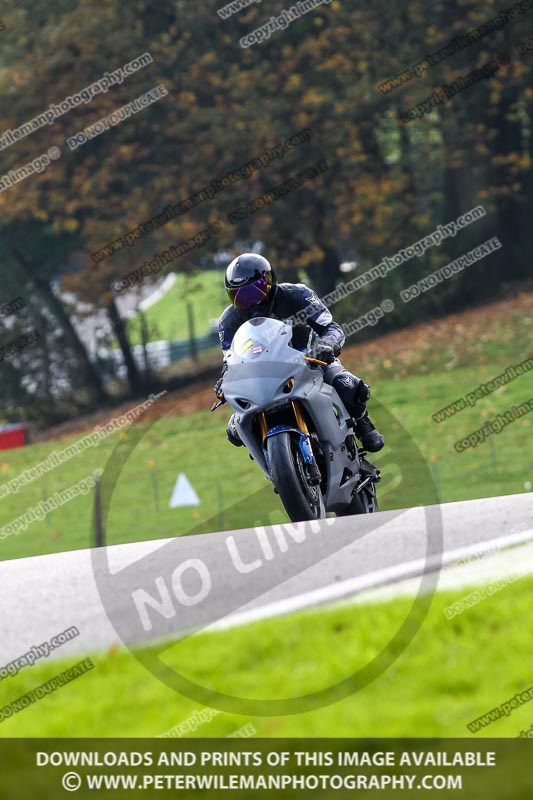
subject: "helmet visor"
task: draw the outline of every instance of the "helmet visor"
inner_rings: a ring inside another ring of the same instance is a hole
[[[272,285],[272,279],[270,274],[265,274],[253,282],[238,288],[228,288],[227,291],[229,297],[234,306],[240,310],[247,310],[259,304],[267,297]]]

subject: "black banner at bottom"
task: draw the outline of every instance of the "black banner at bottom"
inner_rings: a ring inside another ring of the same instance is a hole
[[[533,798],[533,741],[528,739],[486,739],[475,742],[471,739],[255,739],[246,741],[235,739],[8,739],[0,740],[0,800],[24,800],[28,798],[139,798],[230,799],[265,798],[275,793],[277,797],[328,800],[355,798],[463,798],[467,800],[524,800]]]

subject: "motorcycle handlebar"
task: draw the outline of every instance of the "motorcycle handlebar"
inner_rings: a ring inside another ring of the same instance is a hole
[[[313,358],[308,356],[304,356],[304,359],[309,362],[314,363],[318,365],[324,366],[328,366],[327,362]]]

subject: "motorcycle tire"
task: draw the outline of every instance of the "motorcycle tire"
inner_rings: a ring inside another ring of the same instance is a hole
[[[342,512],[337,512],[337,516],[348,516],[362,514],[374,513],[379,510],[375,486],[370,483],[370,488],[368,487],[363,488],[360,493],[354,493],[354,494],[350,503]]]
[[[276,490],[291,521],[295,522],[308,520],[326,518],[326,512],[320,486],[310,486],[307,477],[303,457],[300,451],[298,437],[290,432],[284,432],[270,437],[267,441],[267,450],[269,458],[273,483]]]

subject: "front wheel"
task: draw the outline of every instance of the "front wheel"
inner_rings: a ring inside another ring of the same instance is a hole
[[[309,485],[304,459],[300,450],[298,438],[288,432],[283,432],[267,438],[267,447],[273,483],[276,490],[290,519],[294,522],[315,519],[325,518],[326,514],[323,498],[320,486],[313,486]]]

